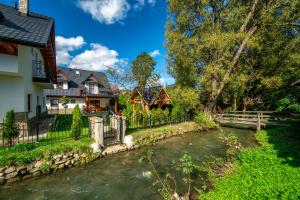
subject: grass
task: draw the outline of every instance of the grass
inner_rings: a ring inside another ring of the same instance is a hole
[[[215,189],[204,196],[204,199],[285,199],[300,199],[300,136],[299,131],[295,128],[275,128],[258,132],[256,137],[261,146],[243,151],[236,160],[234,164],[235,168],[234,172],[226,174],[214,184]]]
[[[6,148],[0,148],[0,166],[13,165],[20,165],[30,163],[39,158],[43,158],[48,159],[51,155],[71,151],[84,151],[88,150],[92,140],[91,138],[85,138],[80,140],[76,141],[75,140],[65,141],[59,143],[49,144],[43,143],[23,144],[19,144],[15,146]]]

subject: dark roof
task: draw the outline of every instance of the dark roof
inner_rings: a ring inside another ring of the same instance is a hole
[[[146,89],[136,88],[136,89],[139,93],[139,94],[143,95],[143,99],[147,102],[146,103],[150,105],[155,98],[156,98],[163,87],[161,86],[155,86],[157,87],[145,88]]]
[[[30,46],[34,46],[43,48],[47,46],[48,41],[52,27],[54,22],[53,18],[45,16],[30,12],[26,16],[20,15],[19,10],[1,3],[0,4],[0,40],[13,42]]]
[[[87,80],[92,74],[98,79],[98,83],[100,83],[103,87],[108,88],[110,88],[110,85],[105,74],[102,72],[91,71],[79,69],[75,69],[62,67],[58,67],[58,70],[62,71],[71,81],[75,83],[79,86]],[[80,76],[76,76],[75,72],[78,71],[79,71]]]
[[[48,96],[74,96],[72,97],[79,96],[102,97],[114,97],[114,95],[110,87],[110,85],[107,78],[105,74],[101,72],[90,71],[86,70],[58,67],[58,74],[60,71],[64,75],[68,77],[69,89],[66,90],[62,89],[53,89],[45,90],[45,94]],[[90,83],[89,77],[91,77],[91,75],[95,76],[99,85],[99,93],[97,94],[93,94],[91,93],[85,88],[84,83],[86,82]],[[76,71],[79,71],[79,76],[76,75]],[[67,81],[65,80],[60,80],[63,81]]]

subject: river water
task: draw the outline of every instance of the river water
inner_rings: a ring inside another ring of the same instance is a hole
[[[100,159],[81,167],[77,167],[49,175],[38,177],[10,185],[0,186],[0,199],[40,200],[49,199],[65,200],[74,199],[86,199],[90,200],[94,199],[109,200],[113,199],[120,200],[160,199],[160,197],[156,192],[152,185],[154,181],[147,163],[143,163],[139,162],[139,158],[144,154],[145,148],[133,151],[120,153]],[[186,135],[171,138],[160,142],[150,147],[154,151],[155,155],[154,159],[158,170],[163,172],[171,167],[172,160],[177,160],[186,152],[192,155],[194,163],[200,163],[209,156],[225,156],[225,148],[219,138],[219,129],[214,131],[184,134]],[[222,128],[225,134],[232,132],[238,137],[240,143],[245,147],[247,147],[255,145],[254,131],[230,128]]]

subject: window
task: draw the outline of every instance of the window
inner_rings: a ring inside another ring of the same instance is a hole
[[[95,85],[96,84],[89,84],[89,89],[90,91],[94,91]]]
[[[27,108],[28,112],[31,112],[31,96],[32,98],[31,94],[28,94],[27,97]]]
[[[76,100],[75,99],[71,99],[70,102],[71,104],[75,104],[76,102]]]
[[[38,95],[37,98],[37,103],[36,101],[37,106],[40,105],[40,99]]]
[[[59,100],[57,99],[51,99],[50,102],[50,106],[53,107],[57,107],[59,103]]]
[[[43,107],[46,107],[46,104],[45,97],[42,98],[43,103]]]

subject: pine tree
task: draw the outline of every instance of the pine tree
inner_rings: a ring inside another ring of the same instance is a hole
[[[3,137],[8,140],[9,145],[12,145],[13,143],[14,138],[18,137],[19,135],[19,128],[17,124],[15,119],[15,115],[14,110],[11,110],[7,112],[6,115],[3,128]]]
[[[80,110],[79,105],[77,104],[74,109],[72,114],[73,114],[71,129],[71,133],[74,139],[76,140],[80,139],[82,127],[81,113]]]

